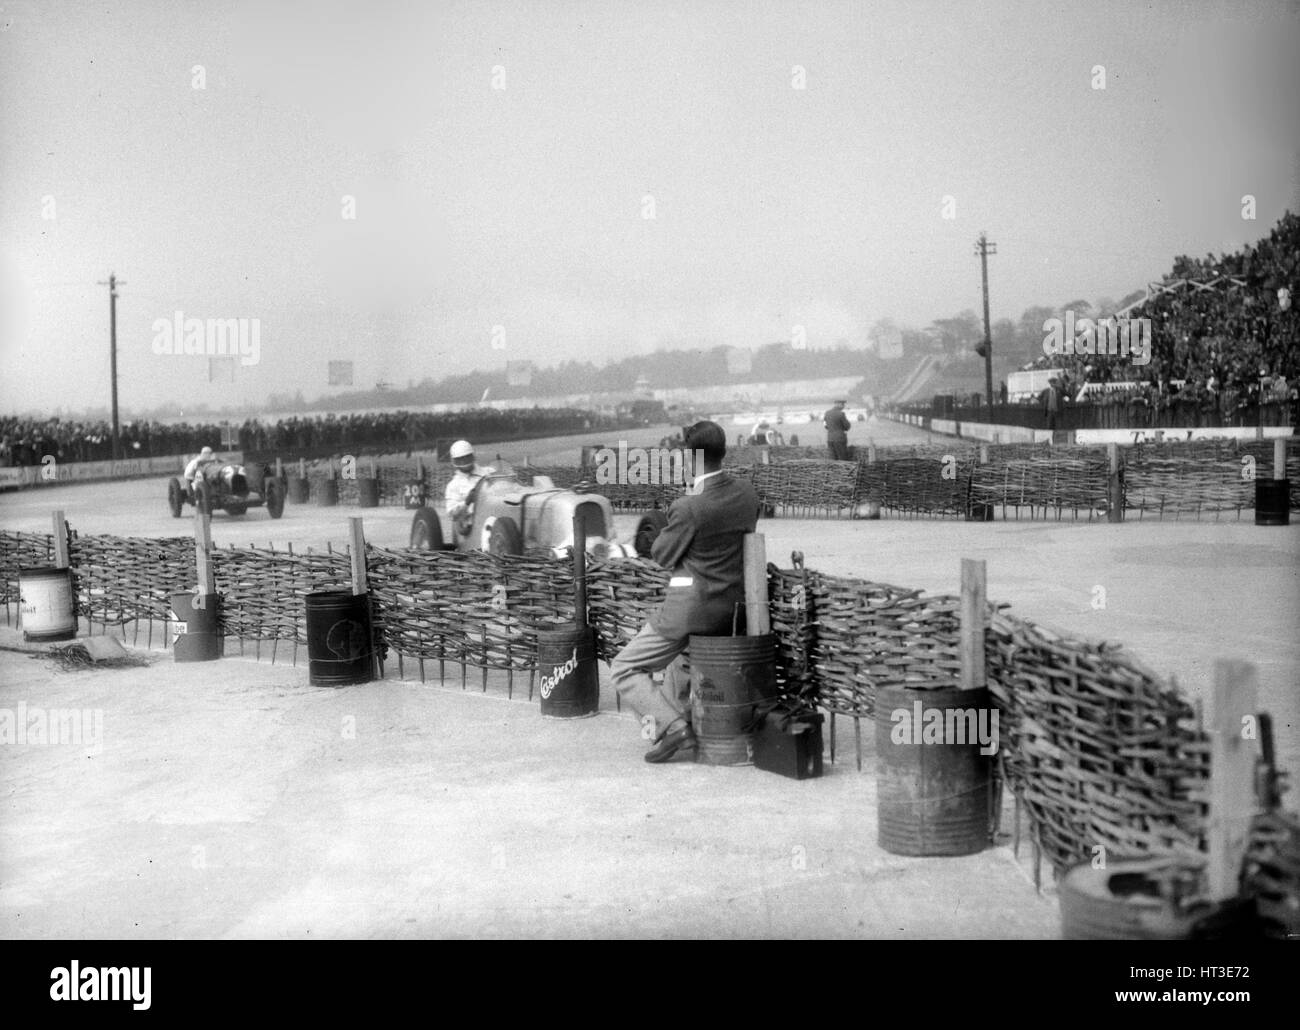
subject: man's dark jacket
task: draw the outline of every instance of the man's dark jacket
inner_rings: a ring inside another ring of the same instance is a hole
[[[824,416],[824,424],[826,428],[828,442],[847,442],[847,432],[851,425],[843,409],[837,406],[828,410]]]
[[[663,604],[649,620],[653,629],[668,640],[680,640],[691,634],[708,635],[730,635],[736,605],[744,602],[743,561],[743,537],[755,530],[759,509],[757,494],[749,482],[721,472],[702,482],[700,494],[689,494],[674,501],[667,511],[667,524],[653,544],[651,555],[654,561],[671,572],[674,579],[690,577],[690,585],[669,585]]]

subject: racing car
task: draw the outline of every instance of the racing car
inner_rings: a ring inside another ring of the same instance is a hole
[[[574,546],[574,515],[581,515],[584,521],[587,551],[597,558],[648,556],[654,538],[667,522],[663,513],[655,510],[642,517],[633,542],[617,541],[609,499],[580,487],[573,489],[556,488],[549,477],[536,476],[531,486],[522,484],[512,475],[497,474],[482,477],[469,495],[471,514],[452,519],[427,506],[415,510],[410,535],[410,547],[418,549],[469,551],[479,550],[498,555],[541,554],[562,557]]]
[[[168,484],[168,503],[173,517],[180,518],[185,504],[192,504],[201,512],[209,514],[218,509],[224,509],[229,515],[244,515],[249,508],[265,505],[271,517],[277,519],[282,516],[285,500],[284,485],[267,466],[257,464],[251,465],[247,471],[244,465],[227,464],[205,470],[202,478],[194,486],[174,476]]]

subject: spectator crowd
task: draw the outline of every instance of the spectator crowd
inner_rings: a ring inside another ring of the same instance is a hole
[[[442,438],[464,438],[483,441],[528,436],[546,436],[603,428],[614,423],[609,418],[576,408],[539,408],[507,410],[477,409],[451,413],[375,412],[288,418],[272,421],[253,418],[231,426],[236,436],[233,449],[273,451],[328,446],[401,451]],[[47,454],[62,462],[112,460],[112,427],[107,421],[0,417],[0,466],[38,466]],[[222,424],[165,423],[146,419],[119,424],[121,448],[124,459],[193,454],[205,446],[223,450]]]
[[[1300,216],[1288,212],[1267,237],[1235,254],[1177,259],[1165,287],[1128,313],[1131,318],[1149,318],[1152,332],[1150,363],[1137,365],[1128,357],[1109,355],[1043,355],[1023,369],[1064,369],[1057,387],[1059,402],[1067,405],[1087,383],[1111,384],[1108,389],[1088,392],[1089,403],[1126,408],[1139,422],[1145,410],[1157,424],[1233,425],[1263,413],[1265,420],[1287,425],[1294,417],[1300,373],[1300,317],[1294,296],[1300,277]]]

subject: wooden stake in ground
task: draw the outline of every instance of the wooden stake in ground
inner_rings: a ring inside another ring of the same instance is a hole
[[[1273,480],[1281,480],[1287,478],[1286,462],[1286,438],[1276,438],[1274,444]]]
[[[204,599],[214,593],[210,556],[211,546],[210,515],[203,513],[196,504],[194,528],[196,548],[196,567],[198,587],[198,595],[194,603],[195,608],[203,608]]]
[[[368,579],[363,521],[362,517],[349,517],[351,585],[353,596],[368,595]],[[381,650],[376,644],[376,634],[374,628],[374,609],[373,598],[367,597],[367,608],[370,614],[372,655],[371,662],[372,675],[379,679],[384,678],[384,667],[381,657]]]
[[[1257,705],[1257,670],[1253,664],[1237,660],[1218,660],[1215,664],[1215,677],[1207,728],[1211,745],[1209,797],[1207,882],[1211,900],[1220,901],[1236,896],[1251,823],[1260,806],[1255,795],[1255,773],[1258,750]]]
[[[368,582],[366,560],[365,542],[363,528],[363,519],[359,517],[350,517],[350,553],[352,592],[355,596],[368,593]]]
[[[1119,523],[1123,521],[1123,501],[1118,448],[1116,444],[1112,443],[1107,445],[1108,467],[1108,484],[1107,497],[1108,501],[1107,520],[1111,523]]]
[[[960,687],[964,690],[980,689],[987,685],[985,659],[985,632],[987,613],[986,580],[986,564],[983,560],[962,559],[961,566],[960,650]]]
[[[52,518],[53,526],[53,539],[55,567],[61,569],[70,567],[70,559],[68,543],[68,535],[65,514],[62,510],[55,510]]]
[[[575,590],[575,625],[582,627],[588,625],[587,573],[586,568],[586,526],[581,507],[573,514],[573,546],[572,553]]]
[[[765,541],[764,534],[750,532],[743,537],[743,551],[746,623],[746,635],[751,636],[770,634],[770,618],[768,598]]]

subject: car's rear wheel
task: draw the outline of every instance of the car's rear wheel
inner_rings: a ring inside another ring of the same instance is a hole
[[[432,508],[424,507],[415,511],[411,528],[409,546],[414,549],[431,550],[443,550],[444,546],[440,522],[436,513]]]
[[[666,514],[659,510],[654,510],[643,516],[639,521],[635,537],[635,545],[636,553],[643,557],[649,557],[655,540],[667,524]]]
[[[489,532],[488,551],[494,555],[519,555],[523,553],[522,539],[518,527],[511,519],[498,517],[494,522]]]
[[[173,477],[169,482],[168,489],[168,502],[171,513],[174,518],[181,518],[184,498],[184,491],[178,478]]]
[[[271,477],[267,477],[264,482],[264,493],[268,512],[273,519],[277,519],[282,516],[285,502],[285,489],[278,479]]]

